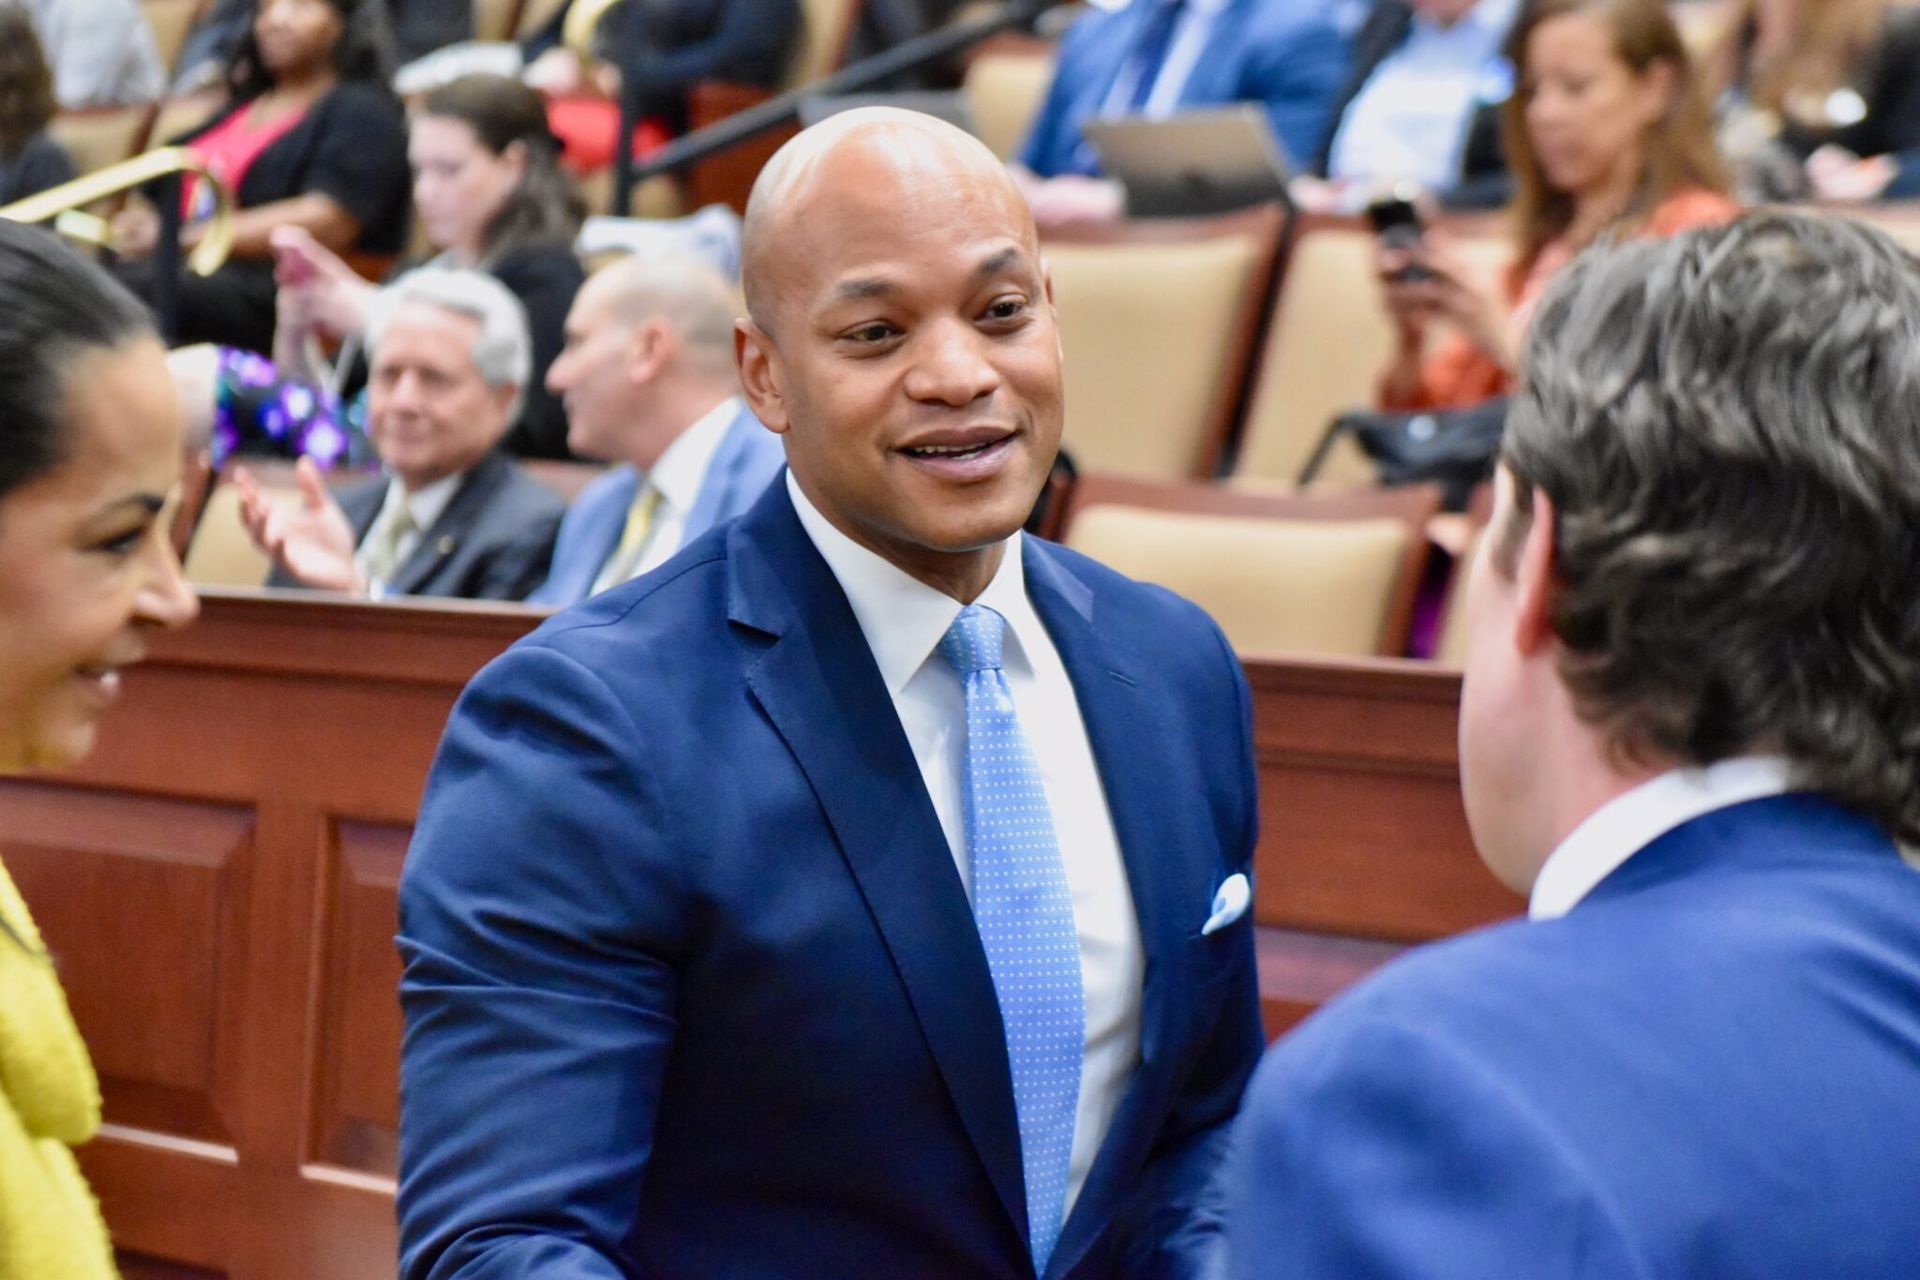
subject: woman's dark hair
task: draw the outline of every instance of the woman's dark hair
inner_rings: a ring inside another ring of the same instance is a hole
[[[393,73],[393,37],[385,6],[380,0],[326,0],[341,16],[342,32],[333,50],[332,62],[341,81],[390,89]],[[273,77],[262,61],[251,22],[229,65],[226,79],[236,102],[258,97],[273,87]]]
[[[42,228],[0,219],[0,502],[15,489],[52,469],[61,461],[67,445],[62,424],[67,370],[76,356],[91,349],[115,349],[136,338],[154,333],[153,319],[145,307],[103,270]]]
[[[497,156],[518,142],[527,154],[523,176],[486,228],[485,258],[493,261],[505,253],[535,245],[571,245],[587,212],[583,201],[559,165],[559,144],[549,128],[544,99],[536,91],[511,78],[488,74],[473,74],[459,78],[425,95],[422,115],[458,120],[468,125],[484,147]]]
[[[51,72],[26,9],[11,5],[0,5],[0,160],[14,157],[45,128],[57,109]]]

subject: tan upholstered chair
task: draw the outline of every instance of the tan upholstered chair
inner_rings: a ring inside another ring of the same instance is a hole
[[[79,174],[91,173],[139,154],[155,110],[150,104],[129,106],[71,109],[58,112],[49,123],[50,133],[66,152]]]
[[[159,105],[146,146],[159,147],[188,130],[208,122],[223,104],[224,96],[219,91],[195,93],[165,100]]]
[[[1293,483],[1331,421],[1341,413],[1373,403],[1378,376],[1393,352],[1395,336],[1373,275],[1374,235],[1355,219],[1305,218],[1283,265],[1272,321],[1255,367],[1234,480]],[[1493,286],[1509,250],[1499,237],[1479,234],[1459,239],[1456,244],[1469,269],[1482,283]],[[1349,485],[1373,483],[1373,466],[1351,443],[1342,440],[1324,463],[1318,482]]]
[[[1132,577],[1166,586],[1208,610],[1239,654],[1298,652],[1345,656],[1398,655],[1405,652],[1416,590],[1429,555],[1423,527],[1440,505],[1437,490],[1417,488],[1315,496],[1241,493],[1222,486],[1145,484],[1102,477],[1085,477],[1070,497],[1064,542]]]
[[[238,490],[228,483],[213,487],[187,549],[183,567],[187,580],[197,586],[259,587],[265,584],[271,569],[269,558],[254,547],[240,520]],[[272,500],[290,503],[297,500],[293,490],[267,489]]]
[[[815,82],[839,67],[860,17],[863,0],[801,0],[801,33],[788,70],[785,88],[794,88]]]
[[[1008,161],[1016,158],[1050,85],[1054,69],[1054,57],[1041,50],[1009,51],[984,51],[968,63],[962,87],[975,132],[1000,159]]]
[[[473,0],[472,9],[474,39],[483,42],[503,42],[513,39],[516,13],[520,0]]]
[[[179,69],[176,64],[194,22],[202,7],[203,0],[142,0],[141,8],[152,30],[157,51],[162,64],[170,74]]]
[[[532,36],[542,27],[566,4],[568,0],[521,0],[513,26],[513,39],[524,40]]]
[[[1138,221],[1050,235],[1042,247],[1050,269],[1065,355],[1066,445],[1082,471],[1100,471],[1160,480],[1213,475],[1237,411],[1239,394],[1262,310],[1282,222],[1278,209],[1261,208],[1216,218]]]

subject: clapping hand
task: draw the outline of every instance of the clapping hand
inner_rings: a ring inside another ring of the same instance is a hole
[[[298,496],[291,504],[270,499],[246,467],[236,468],[232,481],[240,491],[240,517],[252,542],[288,574],[308,587],[363,594],[368,586],[354,565],[355,537],[344,512],[328,491],[319,470],[310,458],[300,458],[296,468]]]

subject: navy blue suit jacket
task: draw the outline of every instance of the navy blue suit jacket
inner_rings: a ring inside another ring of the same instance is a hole
[[[1911,1278],[1920,1269],[1920,876],[1870,822],[1815,795],[1744,802],[1691,821],[1641,850],[1559,921],[1507,924],[1414,954],[1334,1003],[1277,1046],[1256,1076],[1237,1135],[1232,1236],[1235,1277],[1466,1277]]]
[[[845,596],[776,482],[744,518],[714,530],[653,572],[558,615],[479,674],[457,706],[430,780],[400,890],[404,1015],[400,1205],[404,1277],[607,1279],[615,1277],[1030,1277],[1018,1130],[996,998],[965,892],[889,694]],[[1073,680],[1122,850],[1146,954],[1140,1060],[1050,1262],[1052,1278],[1195,1276],[1220,1242],[1216,1175],[1232,1115],[1261,1047],[1249,917],[1202,937],[1216,887],[1249,865],[1257,828],[1246,684],[1221,634],[1195,607],[1051,545],[1028,541],[1027,589]]]
[[[640,483],[639,471],[629,465],[616,466],[584,488],[568,508],[560,526],[547,579],[526,598],[529,604],[559,607],[583,601],[619,542]],[[683,543],[690,542],[717,524],[735,517],[747,510],[784,466],[785,456],[780,437],[768,431],[744,405],[727,429],[708,466],[701,490],[681,529]]]
[[[1350,37],[1337,25],[1330,0],[1231,0],[1216,18],[1206,46],[1178,96],[1181,107],[1204,107],[1244,101],[1264,104],[1283,152],[1295,166],[1305,166],[1315,154],[1347,74],[1351,53]],[[1117,11],[1087,10],[1061,40],[1054,77],[1019,159],[1040,176],[1098,173],[1098,162],[1080,132],[1085,121],[1098,114],[1136,43],[1151,5],[1137,2]]]

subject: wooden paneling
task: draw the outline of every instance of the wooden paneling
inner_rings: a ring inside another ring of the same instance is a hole
[[[359,1280],[393,1273],[398,1041],[394,894],[422,783],[447,714],[464,682],[542,616],[519,607],[356,603],[273,593],[209,593],[196,626],[154,639],[152,660],[129,672],[94,759],[66,778],[0,783],[0,844],[55,949],[104,1079],[108,1127],[81,1155],[133,1276],[284,1280]],[[1474,860],[1454,786],[1457,674],[1413,662],[1249,660],[1264,823],[1257,859],[1257,945],[1265,1015],[1275,1033],[1410,943],[1513,913],[1519,906]]]
[[[101,748],[84,767],[58,780],[0,781],[0,847],[61,961],[63,979],[102,1075],[107,1125],[81,1157],[132,1274],[279,1280],[392,1276],[395,1254],[393,1191],[399,1022],[393,893],[424,776],[447,714],[465,681],[542,616],[519,607],[375,605],[269,593],[209,593],[197,626],[153,639],[151,661],[126,673],[121,701],[102,726]]]
[[[1262,997],[1269,1033],[1282,1032],[1332,994],[1414,942],[1427,941],[1514,915],[1524,905],[1483,867],[1474,852],[1458,790],[1456,737],[1459,675],[1426,663],[1396,660],[1298,662],[1248,659],[1262,818],[1255,890]]]

